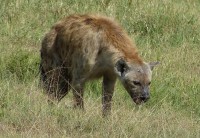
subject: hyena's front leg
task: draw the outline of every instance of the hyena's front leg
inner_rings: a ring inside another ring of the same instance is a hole
[[[102,99],[103,109],[103,116],[105,116],[109,114],[110,114],[111,110],[111,103],[114,90],[114,88],[116,81],[116,77],[110,77],[106,75],[104,75],[103,80],[103,90],[102,88],[103,95]]]

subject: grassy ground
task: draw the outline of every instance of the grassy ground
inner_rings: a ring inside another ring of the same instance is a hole
[[[185,1],[187,0],[145,0],[141,1],[135,0],[125,0],[121,1],[109,0],[101,0],[97,1],[87,0],[59,0],[55,1],[51,0],[1,0],[0,13],[0,98],[0,137],[171,137],[200,137],[200,53],[200,2],[197,0]],[[101,117],[101,81],[97,81],[87,84],[85,97],[86,111],[84,112],[72,109],[72,94],[67,95],[58,106],[52,107],[48,106],[42,93],[42,89],[38,85],[38,75],[39,53],[41,40],[45,32],[58,20],[63,17],[73,13],[97,13],[107,15],[113,17],[121,23],[138,46],[139,52],[146,61],[159,61],[162,63],[154,71],[151,89],[151,98],[149,102],[142,106],[138,107],[134,105],[128,95],[118,82],[113,100],[112,115],[106,119]]]

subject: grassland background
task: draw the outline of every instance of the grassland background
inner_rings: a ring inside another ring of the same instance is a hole
[[[200,137],[200,32],[200,1],[198,0],[137,0],[64,0],[0,0],[0,106],[0,137],[171,137]],[[135,106],[126,92],[118,82],[113,99],[113,104],[112,115],[106,119],[101,117],[101,80],[86,84],[85,100],[86,112],[71,109],[72,103],[72,94],[67,95],[58,106],[51,107],[47,105],[45,97],[42,93],[43,90],[38,86],[39,78],[38,74],[39,54],[41,40],[44,35],[55,22],[63,17],[75,13],[95,13],[102,14],[113,17],[121,23],[130,36],[135,42],[142,57],[147,61],[160,61],[161,63],[154,71],[151,89],[151,98],[149,102],[140,107]]]

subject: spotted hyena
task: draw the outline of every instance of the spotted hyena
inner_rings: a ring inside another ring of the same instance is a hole
[[[157,62],[146,63],[140,57],[134,44],[120,25],[108,17],[92,15],[71,15],[57,22],[45,36],[42,42],[41,55],[41,63],[40,67],[41,75],[41,79],[46,90],[50,100],[59,101],[67,94],[70,89],[72,89],[74,98],[74,106],[82,108],[84,107],[83,97],[84,91],[84,85],[86,81],[103,77],[102,87],[102,93],[103,113],[104,115],[110,112],[111,108],[111,102],[117,77],[119,79],[135,103],[138,104],[145,102],[149,99],[149,87],[151,82],[152,70],[157,63]]]

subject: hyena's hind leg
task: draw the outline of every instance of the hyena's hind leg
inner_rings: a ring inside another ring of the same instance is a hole
[[[66,69],[62,67],[58,67],[56,68],[44,73],[41,72],[42,79],[44,86],[45,87],[48,98],[48,102],[51,103],[57,102],[57,103],[67,94],[71,87],[70,85],[71,79],[71,78],[67,73],[67,69]]]
[[[83,68],[82,64],[83,64],[82,62],[78,63],[77,63],[76,62],[80,61],[83,61],[81,60],[82,59],[78,60],[75,62],[73,62],[77,64],[75,64],[74,66],[72,74],[73,78],[72,76],[72,86],[73,92],[74,108],[79,108],[84,109],[84,102],[83,98],[84,94],[85,76],[85,75],[87,71]],[[77,55],[77,59],[79,58]]]

